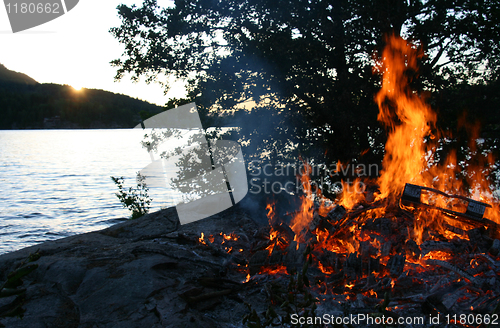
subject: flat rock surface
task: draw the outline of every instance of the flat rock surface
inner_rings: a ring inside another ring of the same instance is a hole
[[[244,285],[245,273],[234,269],[234,262],[228,253],[215,250],[198,242],[201,231],[206,235],[235,232],[241,236],[257,228],[246,214],[237,207],[206,219],[180,226],[175,208],[170,208],[118,224],[103,230],[69,237],[44,243],[0,256],[0,282],[6,281],[8,274],[14,270],[30,255],[38,251],[41,257],[35,262],[39,267],[23,278],[23,285],[26,289],[23,318],[1,318],[0,322],[7,327],[72,327],[89,328],[100,327],[242,327],[242,318],[248,310],[243,300],[248,302],[250,293],[256,309],[265,297],[258,289]],[[0,300],[0,308],[8,302],[8,297]],[[241,247],[246,247],[244,238],[240,237]]]

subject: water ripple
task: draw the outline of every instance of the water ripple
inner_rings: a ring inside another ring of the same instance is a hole
[[[2,190],[0,197],[0,254],[12,251],[44,241],[101,229],[123,221],[130,214],[121,205],[115,195],[116,188],[109,176],[124,176],[128,185],[134,184],[136,172],[150,163],[150,157],[140,145],[143,131],[125,130],[40,130],[0,131],[0,170]]]

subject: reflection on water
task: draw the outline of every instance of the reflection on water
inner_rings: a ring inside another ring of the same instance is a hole
[[[144,134],[142,130],[124,129],[122,130],[42,130],[0,131],[0,253],[16,250],[39,242],[104,228],[129,216],[129,212],[123,208],[114,194],[117,190],[109,176],[124,176],[126,187],[135,185],[136,173],[152,162],[146,150],[140,146]],[[151,211],[170,205],[164,191],[157,188],[150,191],[153,201]],[[157,200],[162,200],[161,205]]]

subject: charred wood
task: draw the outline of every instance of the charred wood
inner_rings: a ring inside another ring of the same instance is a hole
[[[304,260],[304,253],[306,249],[306,245],[302,243],[298,244],[296,241],[292,241],[289,246],[285,249],[286,254],[284,257],[284,262],[285,266],[289,269],[298,269],[303,266]]]
[[[283,254],[281,250],[277,249],[277,247],[274,247],[272,252],[270,256],[269,255],[268,264],[270,265],[274,265],[281,264],[283,261]]]
[[[475,245],[479,248],[480,252],[483,252],[489,249],[493,243],[493,240],[488,236],[487,231],[483,228],[485,227],[482,227],[478,228],[472,229],[466,232],[470,240],[473,241]]]
[[[410,259],[415,260],[419,259],[421,254],[420,248],[419,247],[415,241],[411,239],[409,239],[405,244],[404,248],[406,256]]]
[[[500,241],[499,239],[495,239],[492,244],[488,252],[492,255],[495,256],[497,256],[499,254],[500,250]]]
[[[432,259],[426,260],[426,262],[431,265],[437,265],[441,267],[445,268],[454,272],[465,278],[474,284],[477,283],[475,277],[461,269],[445,261]]]
[[[388,268],[390,272],[391,276],[400,276],[404,269],[404,267],[406,259],[405,255],[403,255],[397,254],[399,255],[392,256],[389,260],[387,264]]]
[[[249,268],[250,274],[253,275],[259,272],[260,268],[267,264],[267,260],[270,253],[266,250],[259,250],[251,256],[248,266]]]
[[[355,280],[362,275],[362,260],[361,256],[359,256],[357,252],[356,252],[349,254],[344,264],[343,269],[345,276],[348,280]]]

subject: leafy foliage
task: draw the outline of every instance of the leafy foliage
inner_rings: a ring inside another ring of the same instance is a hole
[[[497,78],[500,67],[500,35],[496,27],[500,21],[500,4],[492,0],[427,1],[319,0],[310,1],[300,0],[232,0],[226,1],[180,0],[165,8],[160,8],[155,0],[145,0],[141,7],[121,5],[117,8],[123,24],[110,30],[115,38],[126,47],[122,57],[111,62],[117,67],[117,80],[130,72],[135,80],[144,75],[150,81],[169,75],[188,81],[189,98],[196,102],[206,123],[241,127],[231,136],[245,146],[245,156],[295,158],[299,154],[327,161],[359,158],[368,163],[378,162],[383,155],[384,134],[377,121],[377,109],[372,99],[379,87],[379,77],[372,75],[373,54],[379,53],[384,44],[383,35],[390,33],[403,36],[421,45],[428,55],[422,62],[419,79],[413,82],[415,89],[433,91],[433,97],[428,100],[435,103],[448,90],[464,83],[482,85],[488,89]],[[451,101],[442,108],[456,118],[465,108]],[[495,106],[481,109],[486,113],[495,113]],[[450,129],[450,121],[442,120],[442,128]]]
[[[145,182],[145,177],[137,173],[137,188],[129,187],[128,190],[124,187],[124,177],[111,177],[111,178],[118,188],[116,195],[124,207],[131,211],[131,219],[135,219],[141,217],[149,212],[150,204],[152,200],[148,194],[149,189]]]

